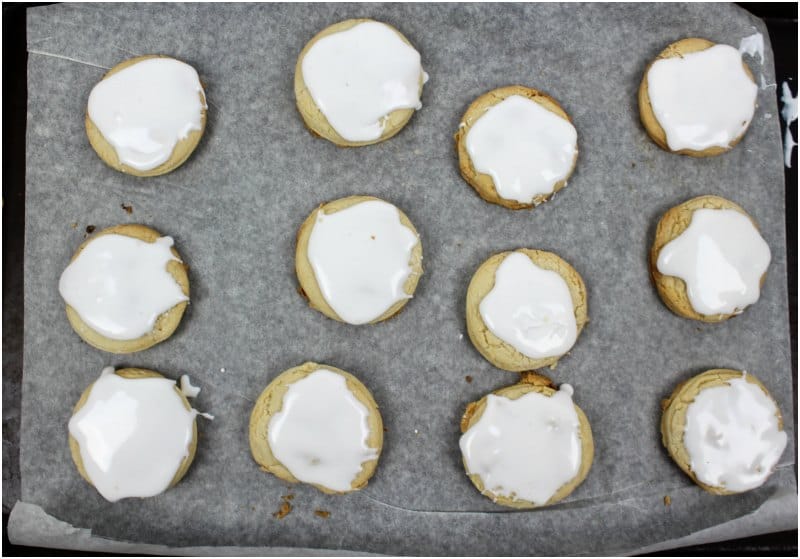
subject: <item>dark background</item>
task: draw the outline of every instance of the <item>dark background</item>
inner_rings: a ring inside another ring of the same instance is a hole
[[[19,464],[19,436],[22,364],[23,322],[23,272],[25,193],[25,141],[27,102],[26,73],[27,59],[25,13],[28,8],[49,3],[4,4],[2,8],[3,44],[3,167],[2,174],[3,192],[2,259],[3,277],[2,322],[3,398],[2,402],[3,420],[3,556],[38,555],[88,555],[69,551],[16,546],[8,542],[5,528],[10,510],[20,493]],[[744,8],[765,21],[774,52],[777,88],[776,95],[780,98],[782,82],[786,81],[797,96],[798,8],[797,3],[739,3]],[[691,555],[695,556],[768,555],[798,556],[798,534],[796,530],[672,550],[653,555]],[[792,155],[792,168],[785,170],[785,181],[789,295],[794,397],[797,401],[797,149]],[[793,137],[798,139],[797,122],[792,125]],[[794,420],[797,425],[797,409],[795,405]]]

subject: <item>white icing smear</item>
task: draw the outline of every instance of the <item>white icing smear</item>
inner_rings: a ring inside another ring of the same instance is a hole
[[[685,231],[662,248],[657,258],[657,268],[660,273],[680,278],[685,282],[689,300],[694,310],[703,315],[732,314],[739,312],[759,299],[761,278],[768,268],[771,258],[769,247],[749,218],[735,210],[700,209],[693,212],[691,222]]]
[[[572,400],[572,386],[561,385],[560,390],[550,397],[534,392],[528,393],[514,400],[492,394],[487,397],[486,407],[479,420],[462,435],[459,443],[468,474],[480,476],[486,490],[498,496],[512,497],[543,505],[564,485],[578,475],[582,459],[579,419]]]
[[[742,54],[748,54],[755,59],[756,55],[763,64],[764,58],[764,39],[761,33],[757,32],[749,36],[742,38],[740,42],[739,51]]]
[[[180,383],[180,389],[184,396],[188,398],[194,398],[198,396],[201,390],[200,387],[195,386],[191,384],[191,381],[188,375],[185,374],[180,377],[179,385]]]
[[[179,261],[170,251],[174,240],[170,237],[162,237],[151,243],[127,236],[116,234],[105,234],[90,241],[62,273],[59,283],[59,290],[66,303],[75,310],[84,322],[97,332],[108,338],[116,340],[131,340],[139,338],[152,330],[159,315],[181,302],[188,300],[175,280],[167,270],[168,261]]]
[[[769,476],[780,458],[787,443],[787,434],[779,428],[776,404],[757,385],[747,382],[744,377],[728,380],[728,386],[719,386],[703,389],[688,407],[683,442],[690,458],[690,466],[696,477],[705,484],[737,492],[747,491],[763,484]]]
[[[525,253],[515,252],[505,258],[496,271],[494,288],[480,301],[479,309],[482,320],[493,334],[529,358],[543,358],[563,355],[573,346],[577,338],[577,326],[573,303],[567,283],[558,273],[540,268]]]
[[[782,105],[780,114],[785,123],[784,144],[784,160],[786,168],[791,168],[792,153],[795,146],[797,146],[791,131],[791,124],[797,120],[797,98],[792,95],[791,88],[787,82],[783,82],[781,100]]]
[[[319,39],[304,56],[301,67],[303,79],[315,103],[339,135],[351,142],[377,140],[383,132],[386,116],[398,109],[421,109],[420,94],[421,86],[427,79],[420,62],[420,54],[400,38],[394,30],[381,22],[363,22],[349,29]]]
[[[413,249],[420,241],[412,230],[401,223],[400,214],[395,206],[381,200],[368,200],[330,214],[319,211],[309,239],[307,255],[325,300],[342,320],[351,324],[364,324],[376,319],[399,301],[411,297],[402,289],[412,270],[409,264]]]
[[[327,369],[321,368],[290,385],[283,398],[281,411],[273,415],[268,426],[268,442],[273,455],[300,481],[321,485],[335,491],[349,491],[353,481],[361,470],[363,463],[378,458],[378,450],[367,446],[370,431],[368,423],[369,411],[350,391],[343,376]]]
[[[730,143],[744,133],[753,117],[758,88],[745,71],[739,51],[727,45],[715,45],[708,49],[654,62],[647,74],[648,92],[654,114],[665,132],[669,148],[673,150],[689,149],[699,151],[712,147],[729,147]]]
[[[189,447],[192,440],[196,411],[187,409],[176,390],[175,382],[164,378],[127,379],[114,374],[114,368],[106,368],[92,387],[86,403],[69,421],[69,431],[78,443],[85,471],[93,484],[104,498],[113,502],[128,497],[147,497],[157,495],[167,489],[183,461],[189,454]]]
[[[88,103],[89,116],[107,141],[114,147],[121,162],[137,170],[144,171],[153,169],[167,161],[179,140],[186,138],[191,130],[202,130],[202,114],[205,108],[203,89],[196,70],[185,63],[169,58],[153,58],[138,62],[100,81],[91,92]]]
[[[568,176],[572,168],[577,151],[577,131],[571,123],[531,100],[518,95],[512,95],[490,108],[476,120],[467,134],[466,147],[474,168],[478,171],[491,176],[499,197],[530,204],[536,196],[550,194],[556,184]]]

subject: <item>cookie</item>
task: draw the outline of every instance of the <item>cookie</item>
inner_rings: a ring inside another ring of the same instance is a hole
[[[702,38],[687,38],[668,45],[646,69],[638,93],[640,117],[646,132],[658,146],[667,151],[697,157],[715,156],[730,150],[742,139],[753,117],[758,89],[751,73],[737,49],[727,45],[719,45]]]
[[[455,142],[462,177],[485,201],[513,209],[531,208],[546,201],[565,186],[575,167],[578,155],[577,132],[569,116],[553,98],[534,89],[518,85],[493,90],[477,98],[468,108],[455,135]]]
[[[89,97],[85,122],[86,131],[90,144],[101,159],[109,166],[124,173],[142,177],[158,176],[171,172],[185,162],[197,146],[205,129],[207,108],[205,94],[196,70],[184,62],[162,55],[146,55],[127,60],[113,67],[93,89]]]
[[[81,338],[95,348],[114,353],[130,353],[146,349],[169,338],[178,327],[189,300],[188,268],[180,259],[171,237],[163,237],[156,231],[143,225],[127,224],[108,228],[96,233],[81,244],[61,276],[59,283],[59,291],[66,304],[67,319]]]
[[[342,147],[366,146],[386,140],[399,132],[422,105],[420,99],[423,86],[428,78],[420,63],[420,55],[403,35],[390,25],[367,19],[350,19],[327,27],[309,41],[300,54],[295,68],[294,86],[297,107],[307,128],[314,134]]]
[[[106,367],[98,379],[85,390],[75,406],[69,424],[69,444],[72,458],[81,476],[107,500],[113,502],[130,497],[148,497],[160,494],[180,481],[187,472],[195,456],[197,444],[196,412],[176,383],[151,370],[131,368],[114,371],[114,367]]]
[[[518,249],[493,255],[478,268],[469,285],[466,300],[466,318],[468,335],[476,349],[493,365],[502,369],[521,372],[554,365],[571,349],[588,320],[587,294],[583,279],[573,267],[554,253],[530,249]]]
[[[700,374],[678,385],[670,397],[662,402],[663,414],[661,424],[662,442],[675,462],[694,482],[707,491],[719,495],[740,493],[761,486],[771,474],[785,449],[787,442],[781,415],[776,403],[762,383],[751,374],[731,369],[713,369]]]
[[[573,388],[564,383],[557,390],[548,378],[534,373],[526,373],[518,384],[502,388],[467,406],[461,422],[460,446],[465,469],[471,481],[480,492],[500,505],[517,508],[533,508],[551,505],[566,498],[587,476],[593,460],[594,450],[592,434],[589,422],[582,410],[572,402]]]
[[[706,322],[721,322],[739,314],[747,307],[758,300],[771,258],[770,248],[762,237],[754,220],[737,204],[718,196],[704,195],[687,201],[667,211],[658,224],[650,255],[650,270],[652,279],[663,302],[676,314],[683,317]]]
[[[252,455],[261,468],[283,480],[293,483],[304,482],[312,485],[324,493],[340,494],[358,490],[366,486],[377,466],[383,442],[383,423],[378,407],[368,389],[354,375],[333,367],[308,362],[283,372],[270,383],[257,400],[250,418],[249,437]]]
[[[388,202],[370,196],[350,196],[321,205],[310,214],[300,228],[297,237],[295,267],[302,295],[308,299],[310,306],[332,319],[356,325],[376,323],[387,319],[399,312],[413,295],[422,272],[422,248],[418,233],[405,214]]]

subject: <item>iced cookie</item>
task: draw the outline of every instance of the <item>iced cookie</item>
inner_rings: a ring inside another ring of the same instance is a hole
[[[204,91],[195,69],[183,62],[161,55],[148,55],[129,59],[112,68],[92,90],[89,97],[85,125],[90,144],[104,162],[118,171],[144,177],[162,175],[172,171],[184,163],[197,146],[205,128],[207,107]]]
[[[706,491],[721,495],[740,493],[761,486],[772,473],[787,444],[787,435],[783,429],[782,417],[776,403],[762,383],[749,373],[727,369],[713,369],[700,374],[677,386],[671,396],[662,402],[663,412],[661,426],[662,440],[671,457],[688,476]]]
[[[687,38],[671,44],[648,66],[639,89],[639,102],[640,118],[648,134],[658,146],[667,151],[697,157],[715,156],[728,151],[739,142],[744,135],[753,117],[758,89],[749,70],[737,49],[727,45],[719,45],[705,39]]]
[[[387,24],[367,19],[351,19],[327,27],[310,40],[301,52],[296,66],[294,84],[297,107],[306,125],[311,132],[340,146],[353,147],[377,143],[396,135],[422,105],[420,99],[423,86],[428,77],[421,67],[420,55],[401,33]]]
[[[85,390],[75,407],[68,426],[71,455],[81,476],[98,490],[105,499],[112,502],[129,497],[148,497],[160,494],[180,481],[189,469],[195,455],[197,443],[196,412],[186,399],[196,395],[199,390],[190,385],[185,375],[180,384],[188,388],[184,392],[172,381],[153,371],[132,368],[115,371],[113,367],[106,367],[98,379]]]
[[[461,174],[484,200],[513,209],[531,208],[547,200],[565,186],[575,167],[578,155],[577,132],[568,115],[554,99],[534,89],[516,85],[496,89],[477,98],[469,107],[463,117],[455,138]]]
[[[285,481],[307,483],[326,493],[347,493],[365,487],[375,471],[383,444],[383,423],[378,407],[368,389],[355,376],[334,367],[308,362],[283,372],[271,382],[258,398],[250,418],[249,437],[252,455],[261,468]]]
[[[706,322],[720,322],[739,314],[747,307],[758,300],[771,258],[770,250],[753,219],[739,206],[721,197],[706,195],[689,200],[669,210],[659,221],[650,255],[650,272],[660,297],[673,312],[683,317]]]
[[[474,346],[492,364],[505,370],[522,372],[553,365],[572,348],[587,321],[587,294],[583,280],[574,268],[554,253],[529,249],[519,249],[515,251],[496,254],[484,262],[475,273],[469,285],[466,300],[466,317],[468,334]]]
[[[534,373],[526,373],[519,384],[500,389],[468,405],[461,421],[462,435],[459,442],[465,469],[471,481],[481,493],[501,505],[518,508],[532,508],[551,505],[567,497],[587,476],[592,463],[594,451],[591,428],[586,416],[572,400],[573,388],[567,384],[562,384],[557,391],[549,379]]]
[[[419,237],[413,225],[401,211],[390,203],[369,196],[352,196],[321,205],[304,221],[297,235],[296,258],[296,272],[302,293],[308,300],[311,307],[336,320],[356,325],[380,322],[398,313],[413,295],[422,271],[422,249]]]
[[[84,341],[99,349],[114,353],[129,353],[146,349],[170,337],[179,325],[189,300],[188,268],[180,259],[171,237],[163,237],[156,231],[146,226],[130,224],[116,226],[100,231],[82,243],[61,276],[59,283],[59,291],[66,304],[67,317],[73,328]]]

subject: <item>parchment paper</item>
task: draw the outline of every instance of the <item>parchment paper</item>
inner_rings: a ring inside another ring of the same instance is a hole
[[[776,397],[794,442],[787,297],[782,151],[774,89],[761,89],[755,118],[742,144],[721,158],[695,159],[666,154],[650,141],[639,123],[636,92],[645,66],[668,42],[694,35],[733,45],[757,30],[765,35],[765,61],[747,59],[756,76],[774,84],[772,55],[763,23],[731,5],[64,5],[30,10],[29,23],[24,382],[21,443],[22,500],[71,525],[105,538],[168,546],[289,547],[401,554],[550,554],[621,553],[680,538],[756,511],[775,493],[796,495],[793,441],[768,484],[747,494],[722,498],[703,493],[671,461],[659,442],[660,402],[678,382],[712,366],[745,369],[758,375]],[[593,427],[597,457],[588,478],[563,504],[523,513],[497,507],[471,487],[460,462],[458,421],[467,403],[516,380],[514,374],[493,369],[472,347],[464,332],[464,295],[473,271],[492,253],[524,246],[555,251],[575,266],[588,284],[590,322],[570,354],[549,375],[557,382],[570,382]],[[204,389],[195,406],[216,415],[214,422],[203,422],[197,459],[180,485],[156,498],[107,503],[77,475],[66,444],[66,423],[79,394],[108,365],[152,368],[175,378],[186,372]],[[326,496],[305,485],[292,487],[259,470],[248,453],[247,424],[254,399],[277,373],[308,360],[328,363],[356,374],[374,392],[388,430],[378,472],[365,490],[344,497]],[[402,207],[422,236],[425,272],[414,299],[399,316],[381,325],[351,328],[312,311],[297,293],[293,261],[295,230],[318,203],[353,194],[371,194]],[[368,148],[340,149],[307,133],[295,109],[292,82],[296,56],[309,38],[328,24],[351,17],[371,17],[396,25],[418,49],[431,79],[424,89],[423,107],[395,139]],[[172,236],[190,269],[192,304],[175,336],[151,350],[128,356],[107,355],[84,344],[68,326],[56,281],[90,224],[100,228],[124,222],[142,222]],[[760,301],[740,317],[717,326],[677,318],[660,302],[648,277],[646,258],[656,221],[666,209],[695,195],[715,193],[739,202],[758,221],[774,255]],[[483,202],[460,178],[451,138],[468,103],[487,90],[514,82],[536,87],[555,97],[575,120],[581,150],[576,171],[567,188],[539,209],[514,212]],[[82,125],[87,95],[106,69],[131,55],[165,53],[193,64],[201,75],[210,104],[208,128],[198,150],[182,168],[161,178],[139,179],[107,169],[90,148]],[[271,516],[287,493],[294,494],[292,513],[280,520]],[[796,525],[796,509],[781,512],[780,522]]]

